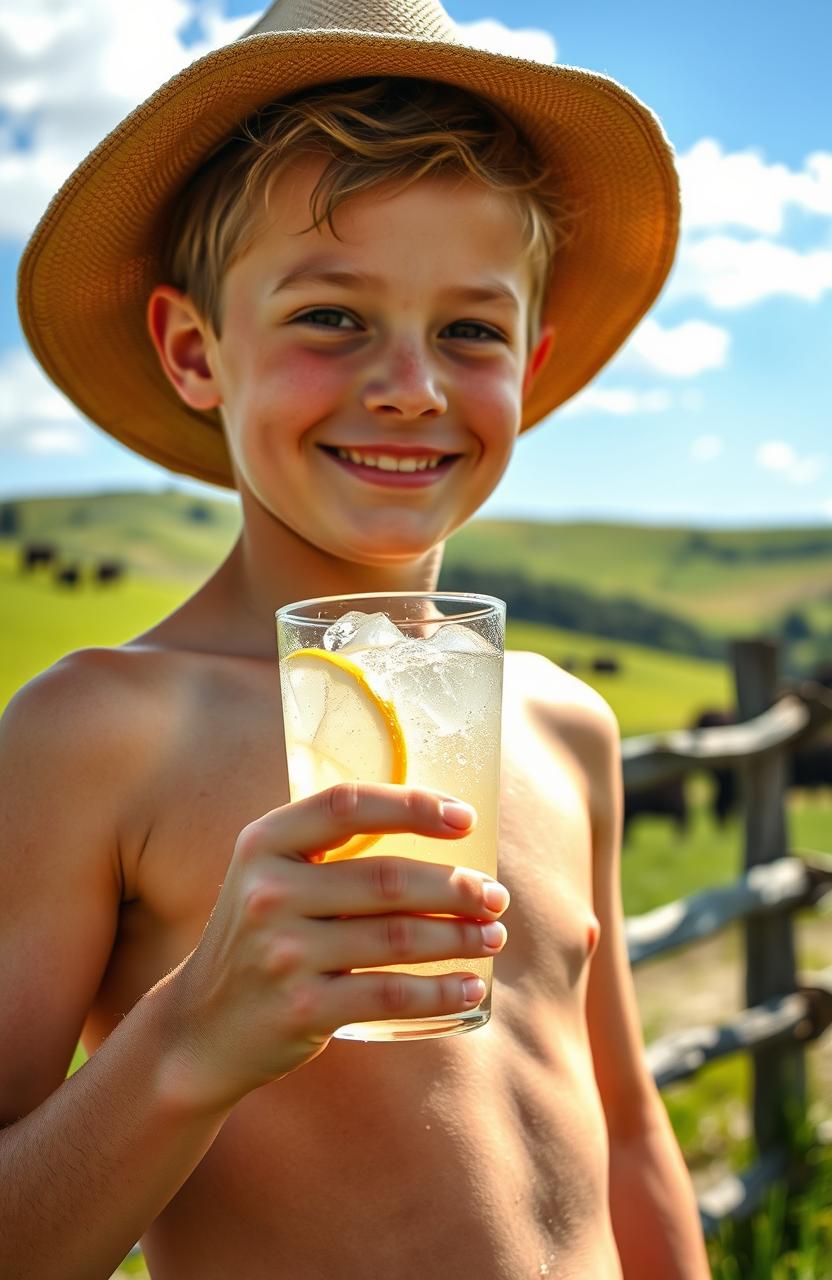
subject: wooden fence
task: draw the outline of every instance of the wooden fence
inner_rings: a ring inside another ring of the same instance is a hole
[[[622,747],[625,788],[634,792],[702,768],[737,767],[743,780],[744,860],[739,877],[730,886],[708,890],[627,920],[627,941],[632,965],[712,936],[736,921],[743,923],[746,1009],[724,1024],[693,1028],[665,1036],[647,1046],[648,1061],[659,1088],[691,1077],[706,1064],[740,1051],[752,1054],[751,1112],[757,1159],[742,1175],[728,1177],[699,1197],[705,1233],[712,1234],[723,1219],[747,1217],[774,1183],[790,1173],[790,1135],[806,1113],[804,1047],[832,1024],[832,967],[812,976],[797,973],[792,915],[832,890],[832,857],[825,853],[797,854],[788,851],[785,810],[788,752],[832,722],[832,691],[810,682],[784,692],[778,685],[776,645],[762,641],[742,641],[732,646],[739,724],[625,739]]]

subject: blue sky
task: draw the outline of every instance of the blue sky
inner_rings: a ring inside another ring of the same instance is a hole
[[[827,523],[832,520],[832,84],[828,69],[832,16],[829,0],[794,0],[787,6],[738,0],[671,6],[651,0],[599,0],[559,5],[529,0],[448,0],[450,14],[469,29],[469,38],[504,50],[605,72],[624,83],[658,113],[678,155],[685,209],[679,258],[661,300],[625,348],[585,392],[520,441],[511,468],[484,512],[552,519],[584,517],[729,525]],[[14,309],[15,270],[22,245],[55,187],[91,146],[133,106],[198,52],[235,36],[253,5],[235,0],[144,0],[140,6],[113,0],[0,0],[0,491],[0,495],[166,486],[179,480],[136,457],[84,422],[44,379],[25,350]]]

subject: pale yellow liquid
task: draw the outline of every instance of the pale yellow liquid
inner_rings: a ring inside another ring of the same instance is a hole
[[[401,722],[407,749],[407,784],[435,789],[470,803],[478,813],[474,831],[459,840],[442,840],[407,834],[385,836],[357,857],[404,856],[438,864],[466,866],[496,877],[498,821],[502,656],[494,649],[475,654],[451,652],[432,654],[421,641],[387,650],[344,651],[344,656],[361,667],[375,692],[392,702]],[[335,1032],[337,1038],[382,1041],[443,1036],[483,1026],[490,1017],[493,960],[463,958],[422,964],[389,966],[390,970],[425,975],[465,971],[481,977],[487,989],[482,1001],[475,1009],[436,1018],[382,1021],[347,1025]],[[344,759],[354,757],[354,724],[343,724]],[[302,798],[300,789],[294,789],[290,772],[292,800]],[[287,755],[293,751],[287,724]],[[332,725],[326,731],[331,744]]]

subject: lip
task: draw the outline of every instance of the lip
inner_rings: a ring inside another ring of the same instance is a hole
[[[366,483],[380,487],[405,488],[424,488],[439,482],[463,455],[426,446],[395,444],[389,445],[366,445],[352,444],[318,446],[322,453],[345,472]],[[348,449],[378,458],[385,455],[398,458],[407,457],[422,459],[439,459],[436,466],[425,470],[412,472],[388,471],[354,462],[338,456],[337,449]]]

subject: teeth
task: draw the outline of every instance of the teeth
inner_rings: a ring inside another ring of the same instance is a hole
[[[354,464],[377,468],[383,471],[390,472],[412,473],[436,468],[442,459],[438,456],[429,459],[422,457],[396,457],[389,455],[366,455],[355,449],[336,447],[337,456],[342,459],[352,461]]]

